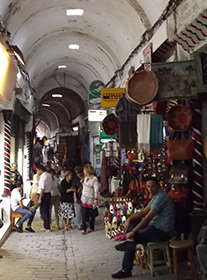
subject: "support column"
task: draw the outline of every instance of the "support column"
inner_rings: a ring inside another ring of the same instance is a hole
[[[193,191],[193,213],[196,214],[203,213],[203,201],[204,203],[203,196],[204,195],[203,188],[203,159],[202,154],[203,156],[202,141],[202,116],[201,112],[202,108],[202,101],[199,99],[192,101],[191,106],[193,111],[194,117],[192,129],[192,138],[194,141],[193,165],[193,174],[194,176],[192,193]]]
[[[3,110],[4,124],[4,190],[2,196],[6,196],[4,197],[10,196],[10,161],[11,143],[11,118],[13,111],[11,110]]]

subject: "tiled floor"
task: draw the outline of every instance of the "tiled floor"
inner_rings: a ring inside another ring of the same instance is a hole
[[[110,274],[116,272],[120,269],[123,254],[114,249],[115,241],[110,240],[105,238],[105,233],[101,215],[97,218],[95,231],[82,237],[80,230],[75,228],[69,231],[57,230],[50,232],[39,232],[42,226],[42,222],[39,217],[39,213],[36,214],[33,226],[37,233],[22,233],[12,232],[9,238],[0,250],[3,257],[0,261],[0,280],[32,280],[36,279],[53,280],[105,280],[112,279]],[[152,279],[149,270],[140,268],[140,266],[135,266],[133,270],[133,276],[126,279],[157,280],[174,280],[174,274],[170,274],[168,270],[157,272]],[[183,275],[182,279],[194,280],[189,272],[187,276]],[[100,208],[100,215],[103,209]]]

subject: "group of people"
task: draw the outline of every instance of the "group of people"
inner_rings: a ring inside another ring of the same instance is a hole
[[[71,170],[64,173],[64,179],[60,180],[57,175],[54,169],[52,169],[48,172],[42,164],[36,164],[36,173],[33,179],[33,184],[31,190],[31,199],[33,203],[32,207],[25,206],[23,202],[24,198],[21,194],[22,193],[23,183],[22,181],[17,181],[14,188],[11,193],[11,205],[12,211],[23,214],[23,218],[19,220],[15,226],[18,232],[22,232],[22,226],[25,221],[28,220],[26,231],[35,232],[31,226],[31,225],[38,207],[40,207],[40,214],[43,221],[43,231],[51,231],[52,223],[52,208],[54,205],[56,223],[55,227],[60,230],[59,221],[61,217],[64,224],[64,230],[72,229],[71,223],[73,218],[76,217],[76,222],[79,230],[82,230],[82,234],[94,231],[95,219],[95,213],[94,209],[97,207],[99,190],[98,180],[95,174],[94,168],[89,164],[84,165],[83,169],[81,165],[74,168],[74,174]],[[87,232],[87,227],[89,224],[89,229]]]
[[[125,228],[126,232],[126,241],[115,246],[116,250],[120,251],[124,251],[124,255],[121,270],[116,273],[112,274],[112,278],[118,279],[131,277],[136,249],[136,244],[145,244],[149,242],[160,242],[170,240],[174,233],[175,214],[173,202],[167,193],[161,189],[156,177],[152,177],[147,180],[146,184],[149,192],[153,197],[146,207],[133,214],[127,219]],[[56,213],[57,225],[59,222],[59,217],[63,218],[65,229],[71,228],[71,221],[74,216],[74,208],[79,229],[82,229],[82,234],[93,231],[95,222],[94,208],[97,206],[99,189],[98,185],[98,181],[93,168],[90,164],[86,164],[83,169],[79,166],[74,169],[75,173],[74,179],[71,171],[65,171],[65,177],[60,184],[60,204]],[[37,168],[37,175],[39,179],[38,183],[33,182],[38,185],[38,189],[37,193],[38,199],[38,203],[43,221],[45,230],[50,230],[50,217],[51,201],[54,205],[58,205],[58,199],[56,200],[58,193],[50,189],[54,180],[55,176],[51,170],[52,176],[46,171],[41,164]],[[36,210],[35,208],[28,208],[23,205],[20,193],[22,186],[21,181],[12,192],[11,197],[13,211],[23,214],[23,218],[16,224],[17,231],[21,232],[21,224],[28,219],[26,230],[32,232],[34,231],[31,226]],[[89,223],[89,231],[86,230]],[[53,198],[51,199],[51,192]]]

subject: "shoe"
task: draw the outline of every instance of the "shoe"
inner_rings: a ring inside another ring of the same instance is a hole
[[[136,250],[136,243],[134,242],[126,241],[126,242],[119,244],[115,246],[115,249],[119,251],[132,251]]]
[[[68,231],[68,227],[64,227],[64,230],[67,231]]]
[[[94,230],[93,229],[89,229],[88,232],[89,233],[93,232]]]
[[[60,230],[60,228],[58,224],[56,224],[55,227],[57,230]]]
[[[40,230],[43,232],[51,232],[53,230],[49,229],[41,228]]]
[[[26,230],[33,233],[35,232],[32,228],[27,226],[25,229]]]
[[[23,231],[20,226],[16,226],[15,224],[16,231],[20,233],[24,232]]]
[[[81,233],[82,233],[82,235],[88,234],[87,233],[87,232],[83,230]]]
[[[82,227],[78,227],[78,230],[82,230]]]
[[[132,276],[132,273],[130,272],[125,272],[122,270],[118,271],[118,272],[111,275],[112,277],[112,278],[116,279],[127,278]]]

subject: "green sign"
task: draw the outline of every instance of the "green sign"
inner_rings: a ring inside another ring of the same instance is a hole
[[[113,135],[108,135],[104,133],[103,132],[100,126],[100,144],[103,144],[108,142],[112,140],[115,140],[113,141],[118,142],[118,136],[117,134]]]
[[[101,103],[101,89],[105,86],[103,82],[98,80],[93,81],[90,85],[89,102],[89,104],[100,105]]]

